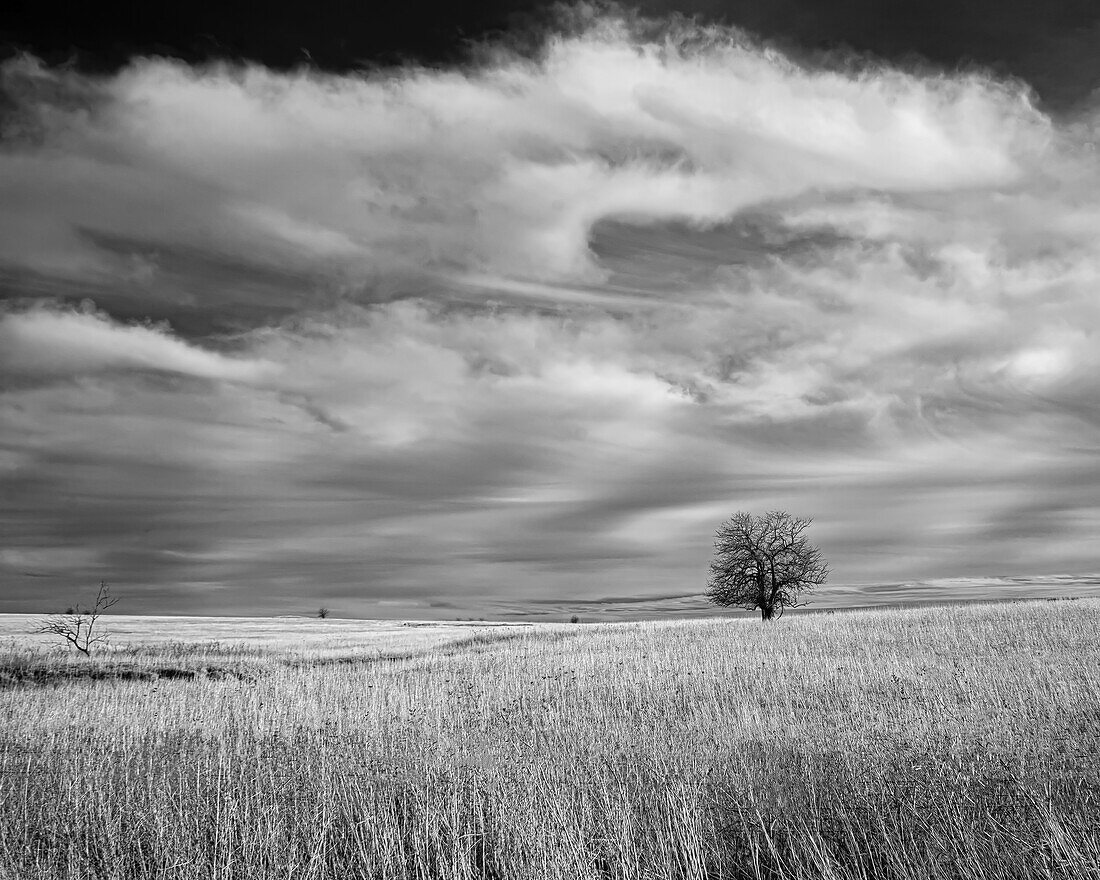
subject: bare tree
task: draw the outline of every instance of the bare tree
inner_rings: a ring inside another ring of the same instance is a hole
[[[330,611],[327,607],[323,606],[318,609],[317,616],[320,619],[326,619],[330,615]]]
[[[62,615],[55,615],[40,622],[32,632],[36,634],[58,635],[74,648],[87,656],[95,649],[107,644],[109,638],[98,629],[99,616],[117,603],[118,598],[110,595],[109,585],[105,582],[101,582],[94,604],[90,610],[82,610],[79,605]]]
[[[799,607],[798,595],[826,582],[829,571],[820,550],[809,543],[804,533],[813,520],[795,517],[784,511],[770,511],[758,517],[744,511],[736,513],[716,531],[715,555],[710,565],[707,596],[715,604],[760,610],[762,621],[780,617],[786,607]]]

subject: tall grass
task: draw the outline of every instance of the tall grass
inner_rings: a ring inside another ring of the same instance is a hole
[[[238,657],[255,675],[11,681],[0,692],[0,872],[3,878],[558,878],[1100,878],[1100,600],[809,615],[767,624],[746,620],[600,625],[510,631],[426,649],[348,658]],[[227,665],[209,646],[203,658],[178,646],[148,664]]]

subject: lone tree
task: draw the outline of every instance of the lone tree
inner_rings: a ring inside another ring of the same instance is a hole
[[[325,619],[329,617],[330,613],[329,608],[323,606],[318,609],[317,616],[320,619]]]
[[[47,634],[59,636],[74,648],[88,657],[95,648],[107,645],[108,637],[97,628],[100,615],[118,602],[118,598],[110,595],[109,585],[105,582],[101,582],[94,604],[90,610],[84,610],[78,605],[73,609],[68,609],[65,614],[52,616],[40,622],[32,632],[36,634]]]
[[[781,616],[785,607],[799,607],[798,595],[826,582],[829,571],[820,550],[809,543],[804,533],[813,520],[795,517],[784,511],[770,511],[760,516],[738,511],[716,531],[715,554],[710,566],[707,597],[716,604],[760,610],[762,620],[768,621]]]

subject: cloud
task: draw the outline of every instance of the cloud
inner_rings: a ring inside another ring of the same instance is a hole
[[[364,263],[382,271],[466,270],[550,279],[598,277],[586,240],[594,223],[608,217],[718,224],[749,206],[802,193],[867,188],[917,192],[1010,183],[1035,162],[1051,136],[1049,121],[1032,108],[1026,90],[975,76],[921,77],[881,68],[855,73],[807,69],[735,32],[669,29],[659,42],[642,43],[623,22],[604,22],[575,37],[549,39],[538,61],[498,53],[490,65],[447,71],[418,70],[339,76],[307,71],[283,75],[255,66],[213,65],[197,68],[157,59],[138,60],[113,77],[95,79],[21,59],[4,65],[3,87],[15,106],[14,147],[3,157],[5,259],[40,271],[120,273],[118,261],[80,237],[85,228],[133,242],[135,252],[162,242],[232,250],[263,264],[333,262],[361,281]]]
[[[114,76],[91,76],[21,58],[3,66],[5,148],[0,154],[0,292],[14,302],[0,314],[0,519],[14,542],[0,558],[0,576],[52,592],[80,577],[122,581],[175,609],[292,610],[312,589],[343,600],[518,604],[622,596],[640,602],[702,590],[713,528],[733,510],[781,507],[817,518],[815,529],[841,583],[930,581],[950,577],[1094,570],[1100,433],[1095,382],[1100,248],[1093,235],[1100,187],[1088,115],[1056,121],[1034,108],[1027,85],[973,73],[910,71],[857,60],[842,68],[795,61],[735,31],[670,25],[655,37],[620,21],[598,21],[572,36],[551,35],[536,58],[491,50],[478,65],[436,70],[409,67],[345,75],[138,59]]]
[[[0,368],[11,374],[41,378],[90,373],[106,370],[150,370],[208,379],[243,381],[254,380],[277,370],[273,363],[231,358],[190,345],[155,327],[119,325],[108,316],[90,311],[78,312],[57,309],[38,308],[0,314]]]

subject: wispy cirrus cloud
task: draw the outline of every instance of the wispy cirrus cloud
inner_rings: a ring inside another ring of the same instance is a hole
[[[119,324],[86,308],[82,311],[40,308],[0,313],[0,368],[12,375],[44,380],[73,375],[86,375],[109,370],[135,371],[146,370],[228,381],[251,381],[273,373],[278,369],[274,363],[236,359],[189,344],[165,329],[149,326]]]
[[[116,579],[179,609],[291,609],[316,589],[355,608],[358,599],[500,603],[598,596],[655,597],[701,590],[713,527],[733,509],[782,506],[811,516],[840,582],[1096,570],[1091,538],[1100,519],[1094,294],[1100,251],[1090,232],[1100,188],[1088,114],[1055,119],[1036,110],[1025,84],[981,75],[795,61],[734,31],[671,25],[657,35],[620,20],[596,20],[572,35],[550,36],[536,59],[495,50],[465,69],[401,68],[351,75],[140,59],[116,75],[95,77],[22,59],[5,65],[5,146],[0,155],[0,285],[15,304],[0,316],[2,520],[13,539],[0,567],[20,608],[80,577]],[[35,564],[51,546],[78,567]]]

